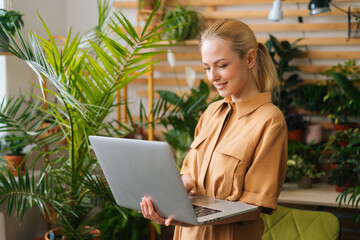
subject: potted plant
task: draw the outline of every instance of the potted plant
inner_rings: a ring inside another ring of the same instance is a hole
[[[287,41],[280,41],[272,35],[270,35],[270,38],[265,44],[272,59],[276,67],[280,84],[278,91],[275,95],[275,102],[283,112],[285,116],[290,112],[293,112],[293,104],[297,89],[296,86],[303,81],[298,77],[298,74],[291,74],[285,79],[284,74],[293,72],[298,71],[299,67],[291,66],[290,62],[302,52],[301,47],[304,46],[296,44],[303,39],[299,38],[291,44]]]
[[[6,135],[4,138],[6,145],[6,149],[8,153],[5,154],[4,159],[6,160],[7,166],[11,171],[14,176],[18,176],[18,172],[20,169],[23,173],[25,170],[25,156],[24,147],[25,147],[28,140],[23,134],[9,134],[11,135]]]
[[[106,1],[99,1],[99,24],[93,33],[95,38],[83,40],[78,36],[72,37],[70,31],[64,46],[57,46],[50,32],[44,23],[49,40],[38,37],[34,33],[26,34],[22,30],[17,33],[23,44],[18,45],[16,41],[10,41],[14,46],[9,50],[15,56],[27,62],[37,74],[54,86],[55,91],[43,90],[59,99],[59,104],[46,100],[48,108],[36,107],[31,103],[23,102],[28,108],[24,111],[17,105],[17,101],[7,102],[1,110],[0,130],[5,131],[9,128],[24,132],[36,150],[30,152],[37,161],[43,161],[43,166],[40,170],[40,175],[37,180],[31,177],[33,169],[26,170],[22,181],[17,182],[6,172],[0,172],[0,202],[7,205],[7,214],[14,212],[21,219],[29,208],[37,205],[44,215],[52,216],[52,224],[60,230],[62,235],[70,239],[89,239],[90,230],[97,229],[101,231],[99,222],[91,221],[97,209],[104,210],[113,205],[124,220],[129,213],[117,206],[110,190],[102,174],[88,139],[88,135],[121,136],[126,135],[130,126],[107,117],[116,110],[119,103],[116,103],[117,93],[128,83],[139,76],[148,72],[154,63],[150,58],[163,51],[147,52],[149,48],[156,49],[162,41],[157,30],[164,26],[163,24],[149,33],[146,24],[142,33],[138,34],[128,20],[120,13],[116,13],[110,22],[105,21],[110,4]],[[53,118],[67,144],[57,144],[52,137],[41,137],[46,130],[41,128],[38,120]],[[112,32],[111,36],[103,33],[104,26],[108,26]],[[21,118],[26,124],[18,124],[19,115],[26,118]],[[125,48],[122,44],[125,40],[130,48]],[[32,96],[36,99],[42,100],[43,96]],[[149,228],[148,223],[141,228]],[[88,43],[84,48],[82,43]],[[153,15],[148,18],[149,23]],[[52,210],[56,214],[49,214]]]
[[[186,40],[193,39],[198,35],[200,27],[200,22],[199,13],[195,10],[194,10],[189,7],[185,7],[179,4],[178,5],[166,11],[162,20],[168,23],[164,26],[170,30],[166,32],[166,37],[169,41],[173,40],[181,42]]]
[[[141,10],[151,10],[149,11],[153,10],[156,5],[156,3],[159,1],[157,0],[139,0],[138,3],[138,9]]]
[[[171,91],[161,90],[157,91],[160,97],[154,105],[153,109],[153,124],[160,124],[166,129],[162,132],[164,136],[164,140],[170,144],[175,151],[175,157],[180,168],[184,158],[194,138],[195,129],[198,121],[203,112],[205,111],[209,103],[214,101],[218,98],[209,99],[210,91],[210,87],[202,80],[197,88],[191,88],[191,91],[180,96]],[[145,107],[141,106],[141,117],[140,122],[149,121],[145,111]]]
[[[293,112],[289,112],[285,115],[285,119],[287,124],[288,132],[288,136],[289,140],[298,141],[302,142],[304,139],[305,122],[302,115],[295,111]]]
[[[321,156],[323,149],[323,145],[304,144],[298,141],[289,141],[289,156],[287,164],[288,167],[287,172],[287,179],[291,181],[297,181],[299,188],[311,188],[312,184],[315,179],[319,178],[323,175],[325,175],[325,171],[319,171],[319,160]]]
[[[309,83],[298,86],[295,97],[295,102],[297,106],[306,110],[309,112],[309,120],[306,125],[305,130],[305,135],[304,139],[305,143],[309,143],[318,144],[322,142],[322,127],[320,124],[312,122],[312,118],[313,114],[320,113],[325,105],[323,100],[327,93],[327,86],[319,83]]]
[[[0,9],[0,52],[4,52],[4,46],[7,46],[8,41],[8,37],[4,31],[4,28],[8,34],[14,35],[16,30],[16,28],[18,28],[23,25],[22,16],[24,15],[19,12],[15,11],[9,11],[5,9]]]
[[[340,130],[342,131],[351,128],[357,125],[350,121],[349,117],[355,117],[359,116],[360,104],[355,100],[357,92],[359,92],[356,85],[360,83],[360,68],[356,64],[356,60],[348,60],[344,65],[340,64],[333,67],[329,70],[322,73],[328,77],[327,81],[328,93],[324,98],[325,106],[324,111],[332,121],[334,123],[334,127],[336,131]],[[346,90],[342,88],[346,86]],[[347,84],[344,85],[345,80]]]
[[[327,181],[330,184],[335,184],[335,188],[337,192],[342,192],[349,188],[357,179],[357,175],[360,156],[360,134],[358,129],[349,129],[344,131],[338,131],[330,138],[327,144],[327,149],[329,149],[330,158],[332,165],[331,174]]]

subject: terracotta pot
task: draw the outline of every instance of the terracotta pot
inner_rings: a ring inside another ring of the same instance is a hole
[[[155,6],[155,1],[153,0],[142,0],[140,3],[140,9],[152,10]]]
[[[66,240],[69,238],[62,236],[60,229],[61,231],[61,228],[56,228],[51,230],[47,232],[46,231],[45,237],[44,235],[45,240],[50,240],[50,231],[51,231],[55,238],[55,240]],[[91,239],[93,240],[100,240],[100,230],[96,229],[95,229],[88,231],[88,234],[93,234],[94,238]],[[89,226],[85,226],[84,229],[85,230],[90,228]]]
[[[311,142],[313,142],[313,144],[318,144],[322,142],[322,126],[319,124],[311,124],[306,127],[305,136],[305,143],[308,144]]]
[[[288,131],[288,138],[292,140],[299,141],[303,141],[303,137],[304,133],[302,130],[291,130],[293,131]]]
[[[350,123],[348,124],[334,124],[334,127],[335,131],[342,131],[342,132],[351,128],[354,128],[354,124]]]
[[[347,181],[344,186],[340,186],[336,184],[334,184],[336,192],[343,192],[350,188],[351,184],[349,181]]]
[[[17,172],[19,167],[24,174],[25,172],[25,162],[23,162],[24,160],[25,155],[5,155],[4,157],[6,161],[7,165],[7,166],[11,171],[14,176],[18,176],[18,172]]]
[[[306,189],[311,188],[312,186],[312,179],[310,177],[306,176],[301,176],[298,182],[298,184],[299,188]]]

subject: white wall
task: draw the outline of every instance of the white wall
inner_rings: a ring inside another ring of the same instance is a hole
[[[97,25],[98,21],[98,15],[97,0],[65,0],[65,26],[68,32],[71,27],[74,35],[78,33],[82,35],[88,31],[88,30]]]
[[[13,3],[13,10],[18,11],[24,14],[23,18],[25,30],[29,31],[30,30],[43,37],[47,38],[46,33],[37,13],[38,12],[47,25],[52,35],[64,35],[65,31],[65,2],[62,0],[15,0]],[[7,96],[15,96],[22,92],[30,92],[33,88],[31,83],[37,83],[37,79],[36,76],[30,68],[22,61],[13,56],[6,56],[6,71],[7,77],[6,92]]]

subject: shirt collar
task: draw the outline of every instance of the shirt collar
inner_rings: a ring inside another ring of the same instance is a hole
[[[265,104],[273,102],[272,101],[271,96],[271,92],[261,92],[263,93],[258,93],[244,100],[235,102],[236,112],[238,119],[239,119],[244,116],[249,114],[261,106]],[[212,114],[213,115],[220,109],[223,107],[228,106],[231,102],[231,97],[227,97],[223,100],[222,104],[220,104],[218,108],[216,108]]]

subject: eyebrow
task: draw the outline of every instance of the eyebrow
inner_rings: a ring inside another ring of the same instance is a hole
[[[227,60],[225,59],[219,59],[214,62],[212,63],[215,64],[223,60]],[[201,62],[203,63],[201,64],[205,64],[208,65],[208,63]]]

